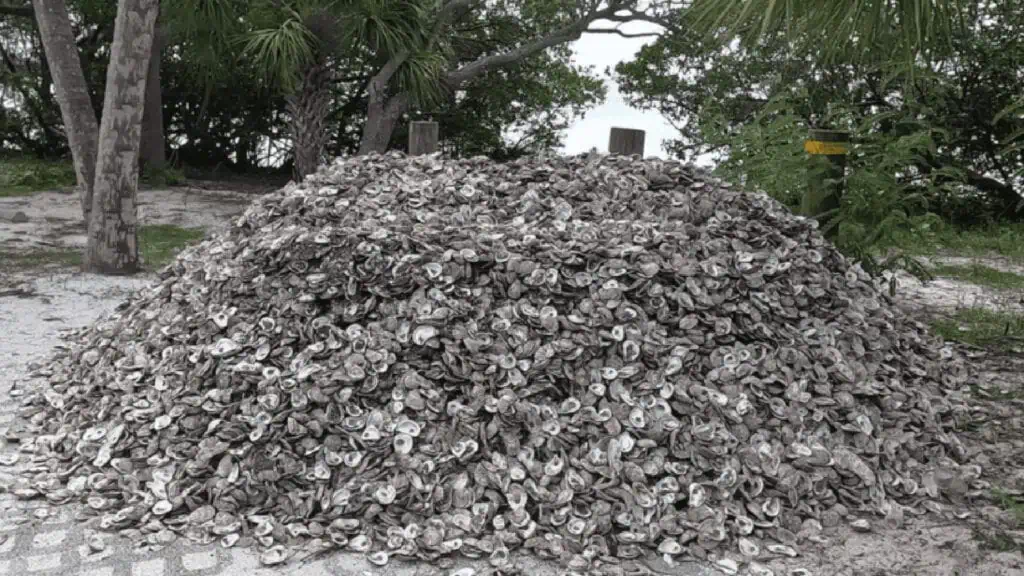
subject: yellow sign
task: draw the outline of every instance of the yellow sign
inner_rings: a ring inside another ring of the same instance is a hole
[[[828,142],[813,140],[806,140],[804,147],[806,152],[813,155],[844,155],[848,153],[847,143],[841,142]]]

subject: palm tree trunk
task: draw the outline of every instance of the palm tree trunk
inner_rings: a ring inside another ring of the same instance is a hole
[[[295,176],[299,180],[316,171],[323,159],[328,138],[327,120],[331,111],[330,92],[330,71],[326,63],[321,61],[316,63],[308,69],[296,94],[289,96],[287,100],[287,110],[290,117],[290,129],[293,140],[295,159]]]
[[[142,120],[142,126],[140,150],[140,168],[152,170],[162,170],[166,164],[165,147],[165,137],[162,112],[162,99],[160,70],[163,41],[162,30],[158,27],[154,35],[152,51],[147,75],[144,110]]]
[[[139,146],[147,77],[159,4],[159,0],[119,0],[107,77],[98,148],[92,212],[84,264],[86,270],[107,274],[130,274],[139,270],[136,203]]]
[[[54,83],[55,93],[60,109],[73,160],[84,220],[89,223],[93,202],[93,190],[97,153],[98,126],[80,60],[66,5],[64,0],[33,0],[34,10],[49,69]]]

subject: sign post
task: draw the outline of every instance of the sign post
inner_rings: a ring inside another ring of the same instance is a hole
[[[608,150],[610,154],[631,155],[635,154],[643,157],[645,144],[645,134],[644,130],[613,127],[610,131]]]
[[[801,203],[801,213],[805,216],[817,218],[826,236],[830,238],[836,234],[835,228],[826,228],[839,208],[844,188],[845,170],[850,138],[849,132],[829,130],[811,129],[804,144],[805,151],[810,155],[808,186]]]
[[[410,123],[409,130],[408,155],[413,156],[431,154],[437,151],[439,138],[439,126],[437,122],[433,121],[414,121]]]

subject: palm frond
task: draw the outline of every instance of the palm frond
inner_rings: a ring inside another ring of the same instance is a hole
[[[164,2],[161,6],[161,21],[169,33],[176,38],[186,38],[194,40],[224,41],[238,30],[239,11],[234,0],[177,0],[173,2]]]
[[[299,79],[301,70],[313,61],[317,45],[317,39],[305,24],[301,14],[291,10],[287,18],[283,19],[278,26],[256,30],[240,38],[244,45],[242,56],[251,60],[269,82],[278,86],[287,91],[292,91]]]
[[[774,31],[784,30],[792,37],[803,37],[818,44],[827,56],[867,57],[881,50],[890,51],[897,47],[912,58],[924,52],[937,50],[948,44],[955,32],[964,22],[962,16],[968,8],[971,0],[695,0],[689,12],[698,28],[716,35],[723,33],[730,37],[740,35],[746,42],[753,43]]]
[[[400,90],[409,92],[413,101],[421,107],[431,107],[442,101],[446,95],[446,89],[441,80],[447,68],[447,58],[441,53],[430,51],[413,52],[397,71],[395,81],[397,86]]]
[[[380,54],[394,55],[405,50],[416,48],[424,43],[427,31],[428,14],[422,3],[405,0],[354,0],[347,6],[341,21],[349,41],[366,45],[372,50]]]

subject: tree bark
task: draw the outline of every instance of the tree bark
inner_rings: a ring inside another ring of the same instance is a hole
[[[393,76],[408,57],[408,52],[403,52],[389,60],[385,65],[370,81],[367,88],[368,93],[367,116],[360,143],[358,154],[363,155],[373,152],[383,153],[386,149],[398,119],[407,109],[409,101],[408,95],[402,93],[389,97],[389,84]]]
[[[166,163],[165,148],[165,137],[163,121],[160,68],[162,59],[163,37],[162,29],[158,27],[154,34],[153,44],[146,81],[144,110],[142,120],[142,126],[140,150],[140,169],[160,170],[164,168]]]
[[[107,77],[98,148],[92,215],[89,225],[88,242],[84,262],[85,270],[107,274],[130,274],[139,270],[136,201],[140,137],[147,77],[159,4],[158,0],[119,0]]]
[[[322,162],[329,134],[326,129],[327,120],[331,111],[330,90],[330,70],[325,62],[316,62],[308,69],[301,82],[298,91],[287,98],[287,108],[290,118],[290,127],[295,158],[295,176],[300,181],[306,176],[315,172]]]
[[[66,5],[64,0],[32,0],[39,31],[61,113],[73,160],[83,216],[88,225],[93,204],[93,190],[97,153],[98,126],[80,60]]]
[[[392,136],[394,129],[402,115],[408,111],[410,102],[409,95],[405,93],[401,93],[393,97],[387,98],[382,96],[372,97],[368,105],[368,111],[359,150],[361,156],[372,152],[381,153],[386,152]]]

